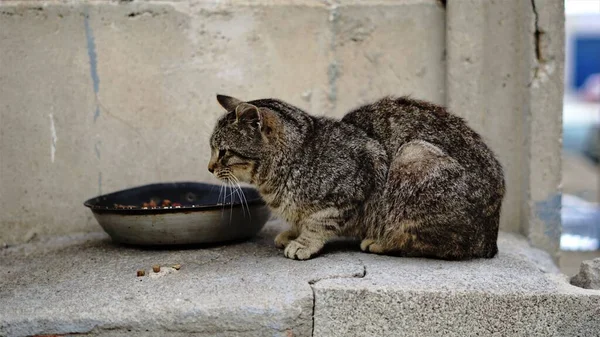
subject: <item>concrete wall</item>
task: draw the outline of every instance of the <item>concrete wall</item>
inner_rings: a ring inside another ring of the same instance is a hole
[[[0,243],[12,244],[31,240],[40,235],[100,230],[82,202],[92,196],[141,184],[165,181],[195,180],[216,182],[205,170],[209,155],[207,140],[221,110],[214,97],[217,92],[248,99],[278,97],[319,115],[341,116],[354,106],[389,94],[407,94],[449,106],[454,112],[467,118],[492,146],[506,169],[508,188],[501,229],[526,233],[539,246],[554,252],[558,242],[560,197],[556,201],[560,171],[559,154],[562,81],[562,1],[504,1],[451,0],[446,7],[438,0],[344,1],[204,1],[200,0],[140,1],[3,1],[0,5],[0,179]]]

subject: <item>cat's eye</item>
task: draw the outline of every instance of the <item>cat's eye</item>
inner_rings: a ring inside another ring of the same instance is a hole
[[[220,149],[218,153],[218,158],[222,158],[225,154],[227,150],[223,149]]]

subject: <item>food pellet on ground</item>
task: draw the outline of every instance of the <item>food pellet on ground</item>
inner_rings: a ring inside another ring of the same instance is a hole
[[[182,267],[181,266],[180,264],[176,264],[172,266],[173,269],[178,270]]]
[[[145,270],[138,270],[137,273],[137,277],[141,277],[145,276]]]
[[[152,270],[156,273],[160,272],[160,265],[153,265],[152,268]]]

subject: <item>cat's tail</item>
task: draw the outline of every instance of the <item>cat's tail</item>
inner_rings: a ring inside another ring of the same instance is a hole
[[[488,216],[487,216],[482,219],[483,237],[483,243],[479,252],[477,252],[473,255],[478,256],[485,258],[492,258],[496,256],[498,252],[498,248],[497,243],[499,227],[500,217],[500,207],[498,209]]]

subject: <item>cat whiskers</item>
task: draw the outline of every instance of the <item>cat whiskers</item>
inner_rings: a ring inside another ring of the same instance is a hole
[[[232,174],[230,174],[232,181],[235,185],[237,193],[240,198],[243,214],[245,217],[244,209],[244,205],[250,219],[251,221],[251,215],[247,199],[244,192],[239,183],[239,179]]]
[[[221,199],[223,192],[223,184],[220,184],[220,189],[218,198],[217,202],[217,206],[219,204],[221,204]]]
[[[220,191],[218,201],[218,205],[219,203],[222,207],[221,218],[223,217],[224,211],[226,194],[227,192],[226,185],[222,184],[220,186]]]
[[[227,200],[227,199],[230,195],[227,194],[228,192],[229,183],[227,179],[227,172],[222,171],[217,173],[217,178],[226,183],[227,184],[221,184],[219,197],[218,199],[218,203],[221,204],[222,208],[222,212],[221,217],[223,217],[224,210]]]
[[[232,182],[230,177],[231,173],[228,169],[223,171],[219,172],[218,177],[219,178],[225,182],[226,182],[225,189],[225,193],[223,203],[223,210],[228,197],[230,198],[230,225],[232,220],[233,206],[233,195],[235,191],[233,187]],[[228,194],[227,195],[228,188],[232,191]]]
[[[234,191],[233,189],[232,182],[231,184],[231,180],[228,175],[227,177],[227,181],[228,187],[229,185],[231,190],[230,197],[230,225],[232,220],[233,206],[233,201],[234,203],[233,196]]]
[[[230,224],[232,220],[234,198],[234,194],[238,196],[241,204],[243,217],[245,217],[247,212],[250,219],[251,219],[251,215],[249,205],[247,199],[243,190],[239,183],[239,180],[230,170],[226,169],[217,174],[217,177],[225,183],[221,185],[221,189],[219,195],[218,201],[222,206],[222,216],[223,214],[224,208],[228,198],[229,198],[230,208]]]

